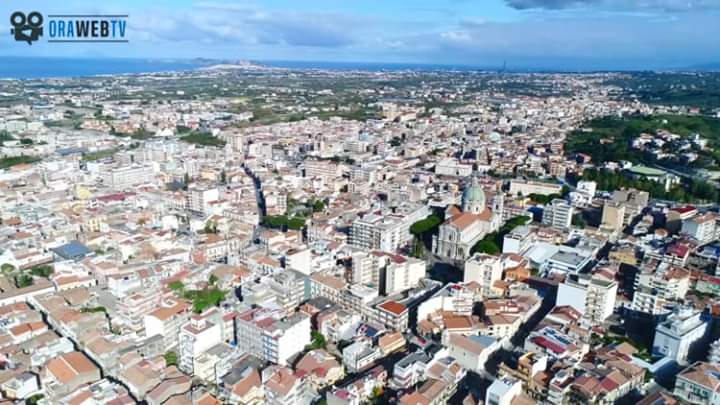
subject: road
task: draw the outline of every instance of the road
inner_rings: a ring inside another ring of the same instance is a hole
[[[543,300],[541,306],[535,314],[526,322],[519,329],[510,340],[509,344],[505,345],[491,356],[485,364],[485,372],[481,374],[469,372],[465,379],[461,382],[458,388],[458,392],[454,395],[450,403],[459,403],[468,393],[472,393],[477,398],[485,398],[485,392],[487,388],[498,374],[500,364],[509,360],[514,350],[521,349],[527,336],[535,329],[555,305],[556,297],[556,288],[549,288],[544,291]]]

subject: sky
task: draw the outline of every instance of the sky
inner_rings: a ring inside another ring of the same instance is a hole
[[[161,58],[208,58],[263,61],[312,61],[431,64],[495,67],[550,69],[673,69],[720,63],[720,0],[265,0],[156,0],[152,1],[78,0],[6,0],[0,3],[0,34],[0,56],[31,56]],[[128,14],[128,44],[64,44],[37,42],[32,45],[14,41],[10,33],[9,15],[15,11],[38,11],[43,14],[110,13]]]

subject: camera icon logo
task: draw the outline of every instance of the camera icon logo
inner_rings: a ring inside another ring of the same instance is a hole
[[[43,16],[39,12],[35,11],[28,14],[27,16],[22,12],[17,11],[12,14],[10,18],[10,22],[13,27],[11,30],[11,34],[13,34],[16,41],[25,42],[32,46],[32,42],[37,41],[43,34]]]

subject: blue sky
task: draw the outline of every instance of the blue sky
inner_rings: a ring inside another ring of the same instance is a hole
[[[0,56],[31,56],[185,58],[203,57],[228,59],[422,63],[483,66],[500,66],[505,60],[510,67],[527,68],[636,69],[677,68],[720,62],[720,0],[356,0],[224,0],[89,1],[85,0],[51,1],[24,0],[0,2],[0,33]],[[61,13],[121,13],[130,15],[128,26],[130,44],[51,44],[38,42],[30,46],[12,40],[8,16],[18,10],[27,12],[37,10],[44,14]]]

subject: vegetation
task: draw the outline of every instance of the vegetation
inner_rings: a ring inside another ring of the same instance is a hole
[[[438,216],[433,214],[422,220],[415,223],[410,227],[410,233],[416,236],[421,236],[428,233],[434,233],[442,223],[444,221]]]
[[[533,193],[528,196],[532,201],[538,204],[546,205],[548,204],[553,200],[558,198],[562,198],[562,195],[558,194],[552,194],[548,195],[538,194]]]
[[[287,215],[280,215],[276,216],[265,216],[263,219],[263,225],[271,228],[297,230],[302,230],[305,226],[305,218],[297,215],[288,217]]]
[[[35,157],[25,156],[17,156],[13,157],[5,157],[0,160],[0,169],[5,169],[14,166],[22,164],[31,164],[40,161],[40,159]]]
[[[215,222],[210,220],[205,223],[203,231],[207,234],[217,234],[218,232],[218,224]]]
[[[599,190],[615,190],[623,188],[633,188],[648,192],[652,198],[686,202],[698,202],[711,201],[715,202],[719,201],[720,195],[717,188],[708,182],[696,179],[683,179],[680,184],[675,185],[666,191],[664,185],[658,182],[648,179],[636,179],[631,177],[620,171],[613,171],[605,169],[587,169],[583,175],[583,179],[597,182]]]
[[[15,140],[15,138],[6,131],[4,130],[2,131],[0,131],[0,146],[1,146],[5,143],[3,142]]]
[[[95,152],[91,152],[83,154],[82,159],[84,161],[94,161],[106,158],[111,157],[117,152],[117,149],[109,149]]]
[[[183,293],[184,298],[192,301],[194,312],[201,313],[208,308],[219,305],[226,297],[226,292],[215,287],[199,290],[190,290]]]
[[[26,399],[25,402],[28,405],[35,405],[39,403],[44,397],[44,395],[42,394],[36,394]]]
[[[12,265],[8,263],[5,263],[0,266],[0,272],[1,270],[3,274],[8,274],[13,272],[14,270],[15,272],[15,267]]]
[[[168,351],[163,356],[166,362],[166,366],[177,366],[178,364],[178,357],[176,353],[172,351]]]
[[[688,166],[681,162],[665,159],[659,161],[654,154],[632,149],[631,142],[643,133],[655,134],[661,129],[685,137],[695,134],[699,134],[708,141],[708,148],[702,150],[698,149],[694,151],[700,157],[691,165],[697,168],[717,168],[720,157],[720,119],[698,116],[668,115],[648,116],[634,115],[622,118],[614,117],[606,117],[593,120],[584,125],[591,131],[577,130],[571,133],[566,140],[565,149],[567,153],[582,153],[590,155],[595,162],[619,161],[627,161],[651,166],[658,163],[682,171],[686,171]],[[673,150],[674,145],[669,143],[665,146]]]
[[[203,146],[224,147],[226,143],[225,141],[214,136],[208,132],[194,131],[180,138],[183,141],[192,144]]]
[[[16,287],[19,288],[23,288],[28,287],[33,285],[34,281],[33,277],[29,275],[25,274],[20,274],[14,277]]]
[[[312,350],[321,349],[325,349],[327,344],[326,339],[320,332],[316,331],[312,331],[311,334],[311,344],[307,347]]]
[[[707,112],[720,107],[720,74],[669,73],[641,72],[623,78],[610,81],[609,84],[617,85],[625,89],[627,94],[649,103],[668,105],[679,105],[697,107]],[[717,66],[709,66],[711,70]]]
[[[107,313],[107,309],[105,307],[101,306],[96,306],[98,307],[84,307],[79,311],[82,313],[98,313],[100,312]]]
[[[471,253],[483,253],[492,255],[496,255],[502,252],[504,237],[514,229],[519,226],[525,225],[531,221],[531,218],[526,216],[519,216],[510,219],[496,232],[491,233],[487,235],[472,248]]]
[[[52,267],[47,265],[43,265],[41,266],[37,266],[31,269],[30,272],[33,275],[38,277],[49,278],[49,276],[53,274],[54,271]]]
[[[184,285],[181,281],[177,280],[168,284],[168,288],[172,291],[177,292],[184,290]]]

